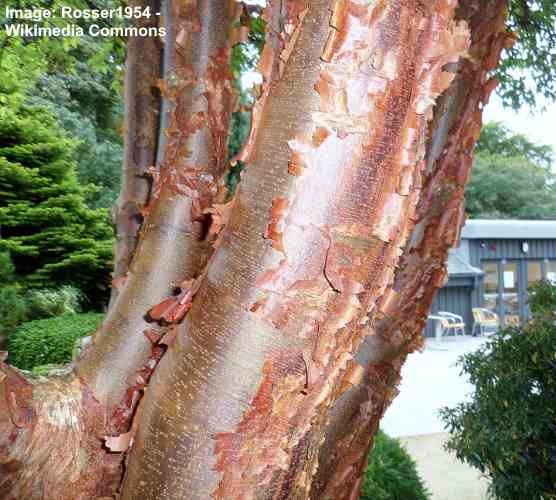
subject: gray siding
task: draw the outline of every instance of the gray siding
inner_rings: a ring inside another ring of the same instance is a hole
[[[481,268],[481,260],[496,259],[556,259],[556,240],[511,240],[469,240],[470,246],[470,259],[472,265]],[[524,241],[528,242],[529,248],[528,253],[524,253],[521,248]]]

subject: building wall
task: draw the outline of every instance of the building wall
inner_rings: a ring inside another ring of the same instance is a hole
[[[474,240],[469,240],[469,251],[470,261],[472,265],[481,268],[481,260],[490,259],[546,259],[556,259],[556,240]],[[522,243],[526,241],[530,247],[527,253],[522,252]]]
[[[469,255],[471,264],[476,267],[482,268],[484,261],[500,261],[504,259],[515,261],[522,263],[527,260],[556,260],[556,240],[513,240],[509,239],[497,240],[484,240],[474,239],[469,241]],[[472,297],[473,308],[482,306],[484,288],[481,283],[473,290]],[[526,289],[528,284],[525,283],[526,275],[525,264],[520,264],[520,270],[518,274],[519,279],[523,288]],[[526,241],[529,247],[527,253],[523,252],[522,245]],[[526,314],[524,308],[522,304],[522,314]],[[526,302],[525,296],[522,302]]]
[[[463,319],[466,325],[466,334],[470,335],[472,332],[472,326],[473,322],[472,315],[472,296],[474,279],[470,278],[458,278],[458,286],[445,286],[438,291],[432,305],[431,314],[435,314],[439,311],[445,311],[460,315]],[[434,337],[435,333],[435,321],[429,319],[425,331],[425,337]]]
[[[488,260],[517,260],[521,262],[528,259],[541,260],[556,260],[556,240],[519,240],[503,239],[495,240],[463,239],[458,251],[463,254],[472,266],[482,269],[483,261]],[[467,327],[467,334],[471,334],[473,321],[471,308],[482,306],[483,292],[483,283],[481,279],[459,276],[451,276],[448,284],[437,293],[432,306],[431,314],[441,311],[448,311],[459,315],[463,317]],[[424,334],[428,337],[434,337],[434,322],[429,320]],[[522,251],[522,242],[527,242],[529,247],[527,254]],[[522,280],[525,273],[520,273]]]

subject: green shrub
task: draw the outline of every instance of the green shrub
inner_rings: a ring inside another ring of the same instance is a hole
[[[82,293],[78,288],[66,285],[56,289],[25,289],[20,283],[16,282],[15,267],[8,252],[0,252],[0,337],[7,337],[21,322],[80,312],[80,303],[84,298]]]
[[[0,252],[10,252],[17,280],[25,289],[52,288],[70,284],[81,289],[88,299],[91,309],[102,307],[109,295],[110,273],[112,269],[112,253],[113,231],[108,222],[108,211],[104,209],[91,209],[87,204],[88,194],[91,188],[78,183],[75,170],[75,141],[67,139],[53,115],[44,108],[22,106],[17,109],[0,107],[0,224],[2,231],[0,242]]]
[[[72,352],[76,339],[90,334],[96,330],[102,321],[103,315],[94,313],[85,314],[67,314],[62,316],[40,320],[31,321],[21,324],[13,333],[8,340],[9,362],[22,369],[30,370],[39,365],[52,364],[61,364],[69,362],[72,357]]]
[[[82,292],[78,289],[69,285],[65,285],[57,289],[51,289],[33,290],[29,291],[26,297],[28,309],[28,318],[33,319],[38,319],[64,315],[65,314],[75,314],[80,312],[80,303],[82,299]]]
[[[375,437],[374,445],[369,457],[369,461],[361,493],[360,500],[428,500],[429,494],[417,472],[415,462],[401,445],[398,440],[394,439],[379,431]]]
[[[550,319],[551,318],[556,319],[556,287],[549,282],[545,281],[542,281],[529,288],[529,305],[532,313],[535,318],[540,318],[542,317]]]
[[[533,320],[522,327],[502,330],[477,351],[463,356],[458,363],[475,388],[471,401],[441,410],[441,416],[452,435],[447,444],[448,449],[455,451],[458,458],[477,468],[491,479],[490,492],[495,498],[508,500],[539,499],[556,499],[556,325],[555,321],[556,299],[556,288],[545,282],[535,286],[530,296]]]

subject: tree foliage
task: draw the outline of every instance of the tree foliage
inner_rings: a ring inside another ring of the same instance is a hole
[[[99,187],[88,201],[92,207],[110,207],[119,192],[121,166],[123,159],[123,147],[118,130],[120,126],[122,110],[120,97],[110,86],[115,75],[96,72],[90,65],[82,61],[76,61],[72,72],[54,72],[41,75],[28,99],[28,104],[45,106],[57,117],[58,121],[68,135],[77,139],[74,155],[76,160],[78,180],[83,184],[93,184]]]
[[[477,351],[464,356],[459,360],[462,371],[474,386],[474,391],[470,402],[462,403],[453,408],[444,408],[440,414],[452,435],[447,445],[450,450],[454,450],[459,458],[488,475],[491,480],[490,490],[495,497],[504,500],[547,499],[556,497],[556,431],[554,425],[556,421],[556,366],[555,362],[556,344],[556,288],[545,282],[537,285],[531,292],[532,301],[533,321],[519,328],[503,329]]]
[[[500,155],[508,158],[521,157],[533,163],[546,168],[550,168],[554,160],[554,151],[552,147],[548,145],[539,145],[534,143],[530,140],[524,134],[514,133],[505,125],[499,122],[490,122],[483,126],[476,148],[477,153],[493,155]]]
[[[73,284],[85,292],[93,304],[98,305],[102,302],[108,286],[112,254],[112,231],[107,221],[107,214],[105,209],[91,210],[85,203],[88,188],[78,185],[75,174],[75,165],[72,159],[74,144],[66,138],[49,112],[41,108],[21,106],[19,110],[4,109],[0,111],[0,223],[1,229],[0,250],[11,252],[17,278],[28,286],[43,287],[55,287],[61,284]]]
[[[505,104],[517,109],[525,104],[538,105],[541,97],[551,100],[556,99],[556,3],[552,0],[510,0],[510,5],[508,27],[518,36],[514,46],[506,50],[497,74],[501,84],[498,91]]]
[[[123,108],[120,96],[125,48],[125,40],[116,37],[108,38],[90,36],[53,38],[41,37],[28,40],[23,37],[8,37],[0,30],[0,43],[3,47],[0,63],[4,71],[0,77],[3,99],[10,95],[11,104],[25,102],[30,105],[41,105],[49,109],[69,136],[78,140],[74,154],[76,160],[78,180],[84,184],[95,184],[99,188],[91,192],[87,203],[94,207],[109,207],[115,199],[119,190],[121,165],[123,157],[123,149],[120,131]],[[5,5],[14,8],[44,8],[57,9],[63,4],[78,8],[91,8],[90,2],[82,0],[57,1],[45,0],[30,2],[26,0],[8,0]],[[73,23],[85,28],[93,21],[80,19],[64,19],[57,16],[34,24],[41,26]],[[111,8],[121,4],[120,0],[95,0],[94,8]],[[108,19],[101,19],[94,22],[111,26],[121,24],[121,19],[115,17]],[[9,23],[8,19],[0,20],[0,26]]]
[[[556,177],[551,169],[553,152],[550,146],[536,145],[520,134],[512,134],[510,130],[499,123],[491,123],[484,126],[477,147],[477,152],[470,182],[466,189],[467,212],[473,218],[556,219]]]

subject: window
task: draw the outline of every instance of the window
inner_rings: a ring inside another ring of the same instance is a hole
[[[485,291],[483,301],[484,301],[483,306],[493,311],[497,311],[498,305],[498,266],[497,262],[484,262],[484,270],[485,274],[484,283]]]

